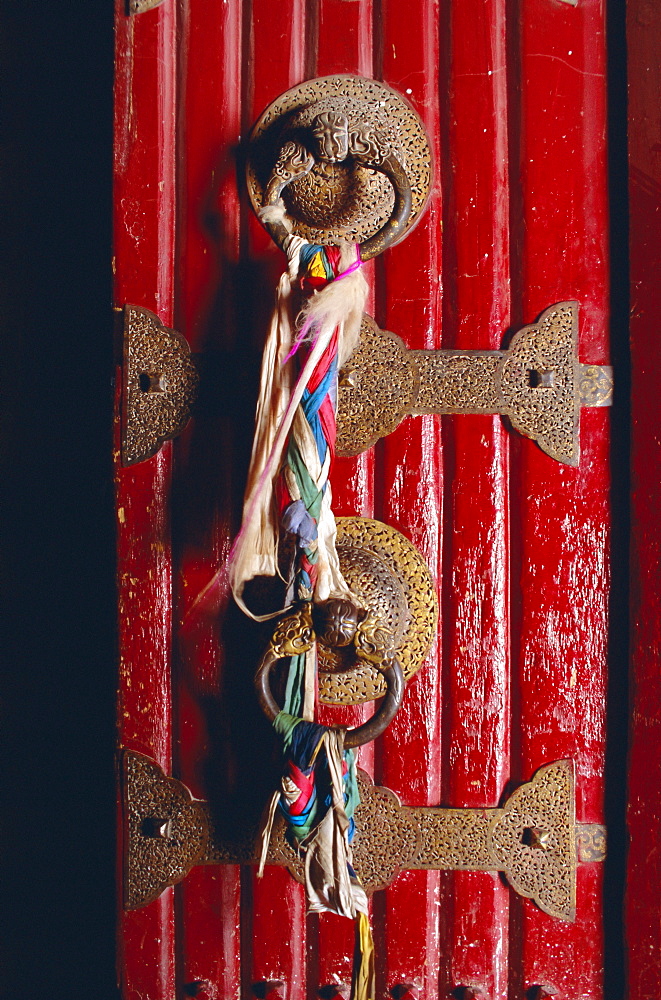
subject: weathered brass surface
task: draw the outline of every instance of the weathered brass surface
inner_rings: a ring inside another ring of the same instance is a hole
[[[181,334],[164,326],[155,314],[141,307],[126,305],[124,311],[124,348],[122,416],[122,464],[129,465],[143,461],[156,453],[164,441],[171,439],[181,432],[189,420],[191,407],[196,397],[199,376],[187,342]]]
[[[376,713],[364,723],[345,732],[344,747],[353,748],[374,740],[382,733],[398,711],[404,692],[404,678],[394,650],[394,637],[388,625],[372,612],[367,612],[345,599],[331,599],[312,606],[307,603],[281,620],[277,626],[256,673],[255,685],[261,708],[272,722],[281,711],[271,691],[270,673],[279,658],[303,652],[310,648],[315,638],[314,626],[317,630],[317,649],[329,649],[337,643],[341,649],[352,644],[356,656],[378,670],[385,680],[386,694]]]
[[[607,847],[606,828],[599,824],[580,824],[577,828],[577,848],[579,861],[584,863],[595,862],[601,862],[606,859]]]
[[[536,323],[519,330],[506,351],[410,351],[396,335],[379,329],[370,317],[364,316],[360,343],[339,377],[337,452],[342,455],[357,455],[394,430],[407,414],[443,413],[499,413],[509,418],[514,428],[536,441],[542,450],[562,463],[577,467],[580,457],[579,418],[581,406],[610,406],[612,395],[612,368],[578,362],[578,303],[562,301],[546,310]]]
[[[431,155],[429,143],[419,116],[402,96],[380,82],[359,76],[337,75],[304,82],[277,98],[258,119],[251,136],[247,167],[247,189],[256,212],[281,194],[295,234],[324,245],[345,242],[366,243],[384,230],[390,220],[401,220],[368,257],[401,240],[423,211],[431,183]],[[410,206],[404,216],[399,211],[396,198],[405,194],[404,188],[410,189]]]
[[[208,815],[206,804],[192,799],[189,791],[181,782],[165,776],[156,762],[141,754],[125,751],[123,759],[123,782],[125,849],[124,880],[124,904],[127,909],[139,908],[156,899],[165,888],[182,880],[193,865],[201,863],[210,851]]]
[[[369,610],[374,619],[386,626],[393,637],[394,653],[401,666],[405,681],[410,680],[421,666],[430,649],[436,630],[438,612],[435,586],[429,569],[421,555],[408,539],[395,529],[379,521],[360,517],[337,518],[337,549],[344,578],[360,605]],[[322,702],[330,704],[356,704],[382,697],[387,690],[383,675],[354,644],[341,648],[319,647],[319,697]],[[364,621],[360,641],[366,640],[368,623]]]
[[[576,909],[576,864],[604,860],[606,828],[593,824],[578,824],[575,820],[575,782],[573,761],[563,760],[541,767],[530,782],[519,787],[500,808],[468,809],[402,806],[393,791],[373,785],[367,775],[359,771],[361,802],[356,812],[357,835],[353,845],[354,865],[368,893],[389,885],[399,872],[413,869],[502,871],[515,892],[532,899],[541,909],[560,920],[574,921]],[[125,751],[125,802],[127,838],[125,853],[127,908],[136,908],[152,900],[167,886],[180,881],[194,864],[257,863],[257,829],[243,830],[241,837],[231,843],[218,838],[207,803],[193,800],[184,785],[165,776],[155,762],[131,751]],[[286,840],[284,818],[276,816],[267,863],[286,866],[299,881],[304,881],[303,862]],[[172,821],[166,838],[153,836],[154,820]]]
[[[314,634],[311,609],[311,603],[305,603],[299,608],[280,620],[274,630],[269,647],[274,657],[279,658],[298,655],[310,649],[314,641]]]

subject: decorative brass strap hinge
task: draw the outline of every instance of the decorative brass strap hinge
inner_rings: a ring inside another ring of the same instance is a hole
[[[191,407],[195,399],[199,380],[199,374],[186,340],[180,333],[167,327],[150,310],[127,304],[124,309],[124,345],[122,399],[122,464],[129,465],[143,461],[156,453],[164,441],[171,439],[182,431],[189,419]]]
[[[361,802],[356,812],[357,835],[354,844],[354,865],[368,893],[389,885],[399,872],[413,869],[502,871],[515,892],[532,899],[544,911],[561,920],[574,921],[576,909],[576,864],[604,860],[606,833],[602,825],[576,823],[574,764],[568,759],[540,767],[532,780],[512,793],[502,808],[464,809],[402,806],[393,791],[373,785],[367,775],[359,771]],[[218,838],[209,804],[193,798],[184,784],[166,776],[152,759],[132,751],[124,751],[125,862],[125,904],[128,909],[140,908],[155,899],[165,888],[182,880],[194,864],[255,864],[257,829],[247,830],[233,843]],[[287,866],[296,879],[303,882],[303,862],[286,840],[284,819],[276,819],[267,863]]]
[[[542,450],[562,463],[577,467],[580,455],[579,424],[581,406],[606,407],[612,403],[613,376],[611,367],[579,363],[577,351],[577,302],[562,302],[546,310],[537,323],[519,330],[507,351],[409,350],[398,336],[380,329],[367,314],[363,318],[360,343],[340,375],[337,423],[337,452],[341,455],[357,455],[394,430],[406,415],[424,414],[498,413],[508,418],[515,429],[536,441]],[[198,387],[199,370],[183,335],[166,327],[151,311],[127,304],[124,311],[124,356],[122,426],[122,464],[132,465],[154,455],[164,441],[175,438],[187,424]]]
[[[542,450],[562,463],[577,467],[580,458],[579,419],[581,406],[609,406],[612,398],[612,368],[578,361],[578,302],[561,302],[547,309],[535,324],[520,329],[506,351],[408,350],[399,336],[380,330],[370,317],[364,316],[359,345],[341,373],[338,400],[337,454],[354,455],[366,450],[380,438],[392,432],[407,414],[496,413],[508,417],[515,429],[536,441]]]

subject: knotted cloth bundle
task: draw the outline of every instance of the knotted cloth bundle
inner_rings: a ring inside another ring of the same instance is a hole
[[[351,353],[357,341],[367,291],[355,246],[322,248],[291,234],[284,244],[290,262],[279,283],[275,307],[263,355],[255,431],[241,529],[230,554],[229,577],[235,599],[246,613],[260,622],[281,613],[296,600],[352,597],[341,573],[335,545],[336,531],[328,479],[335,450],[335,418],[338,368]],[[245,583],[258,576],[284,575],[278,561],[278,544],[281,531],[289,532],[297,542],[297,559],[286,582],[287,590],[283,605],[265,614],[256,614],[247,607],[243,598]],[[295,286],[306,296],[296,325],[292,310]]]
[[[369,924],[367,896],[352,866],[351,844],[355,828],[353,814],[359,800],[354,753],[344,749],[344,731],[310,723],[281,711],[274,721],[274,727],[283,739],[285,766],[280,790],[274,793],[262,831],[259,876],[263,871],[276,809],[280,808],[287,820],[288,839],[304,853],[306,892],[309,912],[332,912],[356,921],[356,943],[351,1000],[374,1000],[374,948]]]
[[[367,292],[358,247],[320,247],[290,234],[283,243],[290,264],[279,281],[276,304],[264,350],[254,440],[241,528],[229,558],[229,578],[236,601],[249,616],[261,621],[278,615],[297,602],[343,598],[356,602],[342,575],[336,548],[336,528],[331,506],[330,471],[335,451],[338,370],[356,346]],[[356,921],[356,945],[351,1000],[375,1000],[374,961],[366,895],[352,868],[350,841],[353,834],[353,811],[358,800],[353,752],[344,750],[344,730],[324,728],[313,723],[317,689],[316,642],[308,651],[290,658],[284,708],[273,724],[284,740],[285,766],[281,789],[273,797],[263,832],[259,875],[263,870],[274,816],[279,804],[287,819],[289,839],[304,853],[306,890],[309,912],[332,911]],[[278,574],[286,584],[283,606],[261,615],[250,610],[244,601],[244,585],[254,577]],[[284,535],[291,563],[283,568],[279,542]],[[297,322],[293,316],[296,292],[304,298]],[[286,223],[283,210],[270,206],[266,212],[280,211],[280,222]]]

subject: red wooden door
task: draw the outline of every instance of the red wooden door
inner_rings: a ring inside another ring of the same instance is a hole
[[[628,963],[628,994],[631,1000],[654,998],[661,992],[661,925],[658,896],[651,888],[658,883],[658,854],[648,846],[659,841],[660,748],[657,733],[661,707],[658,664],[659,599],[658,440],[658,406],[657,377],[650,362],[656,341],[654,334],[659,297],[661,218],[661,164],[656,105],[661,71],[658,56],[661,33],[661,18],[658,6],[637,0],[627,6],[629,168],[631,403],[631,677],[627,833],[628,838],[625,922]]]
[[[607,365],[607,222],[604,9],[596,2],[481,0],[326,0],[211,4],[193,0],[128,15],[117,0],[115,307],[138,304],[181,332],[204,361],[206,377],[195,419],[182,436],[139,465],[117,467],[121,661],[119,707],[120,747],[148,755],[200,798],[218,803],[230,827],[266,799],[277,776],[268,729],[252,697],[251,678],[266,636],[234,608],[223,570],[238,524],[250,446],[260,352],[282,259],[247,207],[238,180],[249,126],[275,97],[302,80],[342,72],[379,78],[407,97],[424,121],[433,149],[434,180],[427,211],[411,235],[366,268],[371,290],[367,311],[412,348],[500,349],[510,334],[562,299],[580,303],[580,360]],[[396,431],[358,459],[337,460],[332,477],[335,514],[375,517],[402,531],[422,553],[436,581],[441,611],[438,639],[385,736],[361,751],[359,765],[411,806],[491,807],[542,766],[564,758],[575,761],[577,821],[602,823],[609,528],[608,414],[599,408],[582,413],[580,467],[563,466],[508,429],[498,415],[408,417]],[[596,1000],[603,995],[601,866],[579,866],[575,923],[561,922],[512,892],[496,872],[405,871],[373,898],[371,917],[377,952],[377,996],[509,998],[556,996],[565,1000]],[[203,865],[145,907],[120,913],[120,969],[125,1000],[196,996],[221,1000],[269,995],[295,1000],[345,992],[351,976],[352,928],[331,915],[306,916],[303,889],[284,868],[269,867],[261,881],[249,865]],[[355,725],[368,708],[323,709],[321,720]]]

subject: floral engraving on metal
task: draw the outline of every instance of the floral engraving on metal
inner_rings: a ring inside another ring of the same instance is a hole
[[[181,334],[164,326],[155,314],[146,309],[127,304],[124,311],[124,346],[122,432],[122,464],[129,465],[143,461],[156,453],[164,441],[172,439],[182,431],[189,419],[191,407],[196,397],[199,375],[186,340]]]
[[[136,909],[156,899],[165,888],[183,879],[193,865],[199,863],[208,852],[209,834],[205,804],[194,800],[185,786],[180,782],[165,776],[159,766],[150,758],[131,751],[124,752],[125,860],[124,901],[126,909]]]
[[[389,885],[400,872],[411,869],[421,850],[422,842],[420,827],[411,818],[409,810],[401,806],[398,796],[389,789],[374,785],[367,774],[359,768],[358,773],[360,797],[360,804],[356,811],[356,835],[353,846],[354,865],[366,890],[370,894]]]
[[[273,655],[278,658],[297,655],[310,649],[314,641],[314,636],[311,609],[310,603],[305,603],[303,606],[279,621],[272,636],[270,646]]]
[[[575,782],[573,761],[563,760],[541,767],[530,782],[518,787],[501,808],[472,809],[404,806],[390,789],[374,786],[365,772],[358,771],[361,802],[356,811],[357,836],[354,845],[354,865],[369,894],[390,884],[400,872],[414,869],[502,871],[513,889],[559,920],[575,920],[577,863],[603,861],[605,854],[605,830],[601,825],[575,823]],[[194,864],[245,864],[258,862],[257,827],[242,830],[231,843],[219,837],[207,802],[195,801],[182,783],[165,777],[156,763],[131,751],[125,751],[125,806],[128,830],[126,857],[126,906],[133,909],[153,900],[165,887],[181,880]],[[304,881],[304,862],[286,840],[284,817],[277,815],[266,863],[286,866],[297,880]]]
[[[413,356],[399,337],[379,328],[373,319],[365,314],[361,323],[360,342],[339,375],[336,449],[338,454],[345,456],[354,455],[366,450],[382,437],[394,431],[404,417],[411,412],[420,392],[420,375]]]
[[[612,399],[612,368],[605,366],[581,364],[578,360],[578,303],[565,301],[547,309],[535,324],[525,327],[514,336],[507,351],[409,351],[397,336],[379,329],[370,317],[364,316],[359,345],[341,373],[338,397],[337,454],[352,455],[360,453],[393,430],[406,414],[439,413],[499,413],[509,418],[514,428],[536,441],[542,450],[565,465],[578,466],[580,456],[579,419],[581,406],[609,406]]]
[[[579,366],[579,395],[581,406],[599,407],[612,405],[613,381],[612,369],[606,366],[590,365],[583,364]]]
[[[541,768],[531,782],[514,791],[499,815],[493,817],[491,824],[491,844],[499,869],[504,871],[510,884],[522,896],[532,898],[540,908],[551,915],[567,921],[574,921],[576,911],[576,866],[577,862],[574,806],[574,767],[572,761],[564,760]]]
[[[356,517],[337,518],[337,549],[343,574],[358,603],[391,633],[394,652],[401,666],[405,680],[409,680],[419,669],[428,653],[435,634],[438,614],[436,591],[430,571],[421,555],[411,542],[395,529],[376,520]],[[326,704],[355,704],[383,697],[386,692],[386,683],[382,672],[363,655],[354,644],[343,648],[319,646],[319,698]],[[367,648],[366,621],[358,641]],[[375,644],[380,645],[385,639],[383,635]]]
[[[420,217],[431,185],[430,147],[422,122],[405,98],[378,81],[352,75],[337,75],[304,82],[283,94],[269,106],[256,123],[251,136],[247,168],[247,189],[256,212],[267,202],[267,188],[273,171],[287,185],[282,194],[295,234],[319,243],[364,242],[376,235],[393,215],[395,192],[392,181],[377,167],[391,160],[402,166],[411,190],[411,212],[391,242],[399,242]],[[310,158],[305,148],[312,138],[320,155]]]
[[[600,824],[577,824],[576,831],[576,839],[578,859],[581,863],[602,862],[607,858],[607,836],[606,827]]]

